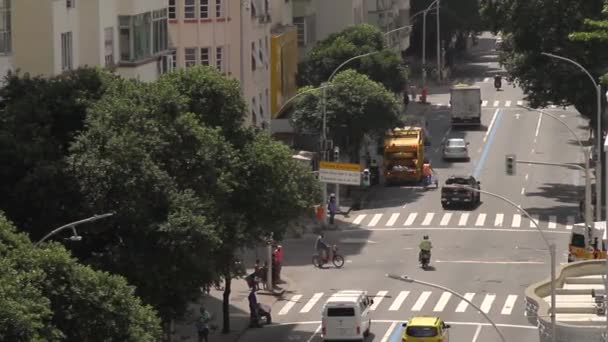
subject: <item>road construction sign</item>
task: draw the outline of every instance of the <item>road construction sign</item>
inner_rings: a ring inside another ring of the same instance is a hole
[[[330,162],[320,161],[319,179],[321,182],[334,184],[361,185],[361,167],[359,164]]]

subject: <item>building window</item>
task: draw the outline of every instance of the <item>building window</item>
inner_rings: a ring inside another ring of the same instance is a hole
[[[218,46],[217,48],[216,46],[216,66],[219,71],[224,71],[223,64],[223,48],[222,46]]]
[[[8,54],[12,52],[11,21],[11,0],[0,0],[0,54]]]
[[[171,62],[172,66],[172,70],[175,70],[177,67],[177,50],[173,50],[171,53],[171,58],[172,56]]]
[[[73,53],[72,36],[72,32],[61,33],[61,51],[62,71],[71,70],[73,67]]]
[[[257,106],[256,101],[256,96],[252,97],[252,113],[251,111],[252,119],[252,124],[255,126],[257,126],[257,115],[255,111]]]
[[[114,64],[114,32],[113,27],[109,27],[104,29],[104,49],[105,65],[106,67],[111,66]]]
[[[120,61],[133,62],[149,58],[159,53],[167,50],[168,46],[167,19],[167,10],[163,9],[157,11],[145,13],[133,16],[119,16],[119,37]]]
[[[211,65],[210,64],[210,48],[206,47],[205,48],[201,48],[200,53],[201,51],[201,64],[207,66]]]
[[[168,15],[169,19],[176,19],[176,0],[169,0],[168,5]]]
[[[264,62],[264,58],[263,53],[262,51],[263,47],[262,39],[259,39],[258,42],[258,54],[260,62],[263,66]]]
[[[66,8],[75,8],[75,4],[76,0],[66,0]]]
[[[195,4],[195,0],[185,0],[184,3],[184,18],[188,19],[192,19],[196,17],[195,15],[196,13],[195,9],[196,5]]]
[[[294,17],[293,19],[293,23],[297,28],[297,34],[298,46],[302,47],[305,46],[307,41],[306,36],[306,26],[305,17]]]
[[[251,67],[252,71],[255,71],[257,66],[256,53],[256,49],[255,42],[252,42],[251,45]]]
[[[200,0],[200,18],[209,18],[209,0]]]
[[[224,11],[223,4],[223,0],[216,0],[216,16],[217,18],[224,17]]]
[[[160,10],[153,11],[153,31],[152,36],[154,40],[153,43],[153,55],[163,51],[167,50],[168,46],[168,39],[167,14],[167,10],[164,9]]]
[[[184,54],[185,66],[188,67],[195,66],[196,64],[196,48],[185,48],[184,50]]]

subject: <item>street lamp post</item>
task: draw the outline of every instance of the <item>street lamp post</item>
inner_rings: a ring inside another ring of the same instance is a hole
[[[486,318],[486,319],[493,327],[502,340],[502,342],[506,342],[506,340],[496,325],[489,317],[486,313],[473,303],[462,295],[453,290],[443,286],[432,283],[421,281],[404,275],[400,276],[392,274],[386,274],[387,277],[394,279],[399,280],[410,283],[415,283],[439,289],[450,293],[458,297],[462,300],[466,302],[473,307]]]
[[[598,161],[596,163],[596,221],[601,221],[602,196],[601,195],[602,188],[601,187],[601,180],[602,176],[601,167],[601,152],[602,146],[601,117],[601,85],[597,83],[593,77],[582,65],[571,59],[553,54],[543,52],[540,54],[553,58],[568,62],[576,66],[586,74],[592,82],[596,90],[597,104],[597,123],[596,138],[597,146],[596,144]]]
[[[567,128],[577,141],[580,147],[584,154],[585,162],[585,223],[588,231],[588,235],[590,235],[590,229],[595,226],[593,222],[593,217],[591,207],[591,183],[590,162],[589,164],[590,156],[589,149],[584,147],[581,140],[577,134],[561,119],[557,116],[543,110],[530,108],[522,105],[517,105],[520,107],[532,111],[536,111],[543,115],[550,117],[556,120],[560,123]]]
[[[608,255],[606,261],[606,277],[604,277],[605,295],[605,301],[606,299],[605,305],[608,305]],[[608,170],[608,138],[604,143],[604,150],[606,154],[606,170]],[[608,341],[608,312],[606,312],[606,336],[605,341]],[[606,191],[606,204],[607,202],[606,211],[606,217],[608,221],[608,191]],[[608,239],[608,222],[605,222],[605,227],[604,236]],[[606,177],[606,184],[608,184],[608,171]],[[608,91],[606,95],[608,99]],[[607,241],[603,241],[604,245]]]
[[[69,223],[60,227],[55,229],[46,235],[35,244],[36,248],[43,242],[54,235],[66,229],[71,229],[73,233],[72,240],[78,241],[83,238],[77,234],[75,227],[81,224],[95,221],[114,215],[114,213],[105,213],[107,214],[95,215],[86,219],[81,220]]]
[[[439,11],[440,7],[440,0],[437,0],[436,11],[436,23],[437,37],[436,41],[437,47],[436,46],[437,64],[437,82],[440,83],[441,81],[441,61],[440,40],[440,15]]]
[[[485,194],[503,201],[509,204],[525,215],[534,225],[536,229],[537,229],[548,248],[550,253],[551,281],[551,321],[552,325],[551,332],[551,341],[556,342],[556,297],[555,282],[556,276],[555,272],[556,258],[556,247],[554,243],[550,243],[540,228],[537,221],[532,218],[530,214],[519,205],[505,197],[497,194],[462,185],[451,185],[452,187],[456,187],[479,193]]]

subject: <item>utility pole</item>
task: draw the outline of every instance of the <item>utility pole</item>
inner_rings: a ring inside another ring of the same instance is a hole
[[[436,19],[437,41],[437,73],[437,80],[439,84],[441,81],[441,59],[440,38],[440,15],[439,11],[440,7],[440,0],[437,0],[436,9]]]

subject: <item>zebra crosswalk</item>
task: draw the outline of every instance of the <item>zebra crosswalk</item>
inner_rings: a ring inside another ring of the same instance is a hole
[[[533,222],[520,214],[488,213],[454,212],[427,212],[423,213],[415,212],[404,213],[394,212],[392,213],[374,213],[370,214],[366,213],[356,214],[342,220],[345,222],[357,226],[366,228],[387,227],[472,227],[499,228],[535,228],[534,221],[543,229],[553,230],[560,229],[571,230],[574,224],[576,219],[574,215],[559,217],[555,215],[539,216],[541,215],[532,215]]]
[[[382,312],[412,312],[437,313],[446,312],[463,313],[475,311],[468,302],[452,295],[452,293],[443,291],[424,291],[420,292],[405,290],[394,293],[384,290],[369,294],[373,299],[373,303],[370,308],[371,311]],[[477,306],[485,313],[507,316],[513,314],[516,307],[520,305],[522,316],[525,304],[518,294],[499,295],[492,293],[482,293],[466,292],[463,297]],[[295,294],[286,300],[278,312],[279,317],[291,314],[316,314],[321,312],[325,299],[330,297],[332,293],[317,292],[309,296],[301,294]]]
[[[519,106],[527,106],[527,103],[522,100],[518,100],[514,101],[510,100],[503,100],[505,101],[495,100],[491,101],[487,100],[482,100],[481,107],[484,108],[507,108]],[[432,106],[440,108],[447,108],[451,107],[450,103],[440,103],[442,102],[437,103],[431,102]],[[554,105],[550,105],[544,108],[547,109],[563,109],[563,107],[558,106]]]

